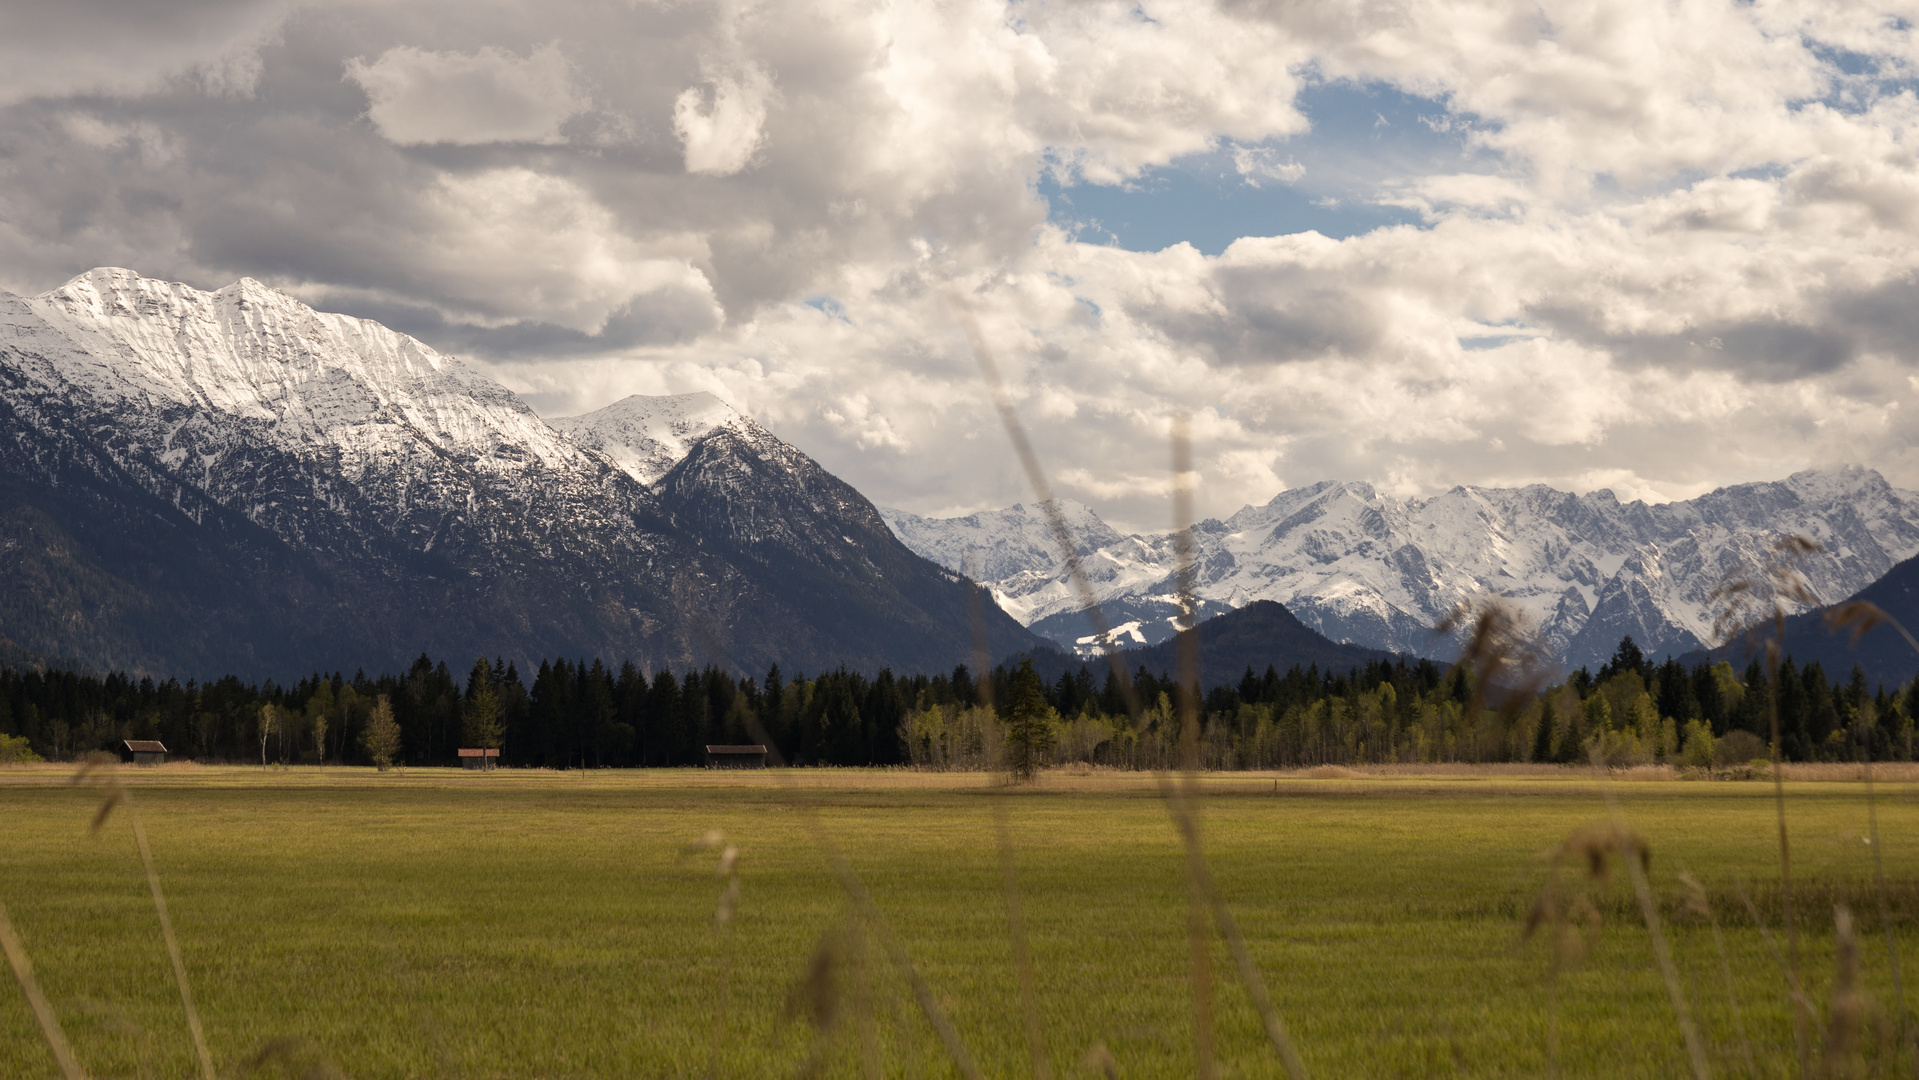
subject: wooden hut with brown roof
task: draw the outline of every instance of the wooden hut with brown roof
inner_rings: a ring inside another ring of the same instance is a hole
[[[167,750],[163,743],[157,740],[123,740],[124,751],[130,755],[133,763],[137,765],[156,765],[165,763]]]
[[[497,767],[500,752],[498,748],[459,748],[457,752],[463,768],[471,770],[491,770]]]

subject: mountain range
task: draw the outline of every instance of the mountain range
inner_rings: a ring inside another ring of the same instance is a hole
[[[1120,533],[1082,505],[1059,503],[1112,630],[1095,641],[1037,506],[941,519],[882,509],[759,424],[709,394],[629,398],[581,416],[543,420],[503,385],[416,340],[366,320],[320,312],[248,278],[212,293],[105,267],[34,298],[0,293],[0,663],[48,659],[145,673],[289,677],[315,669],[394,669],[422,651],[445,657],[589,655],[660,665],[940,670],[973,656],[965,576],[988,583],[997,602],[984,612],[991,655],[1031,653],[1049,641],[1082,658],[1102,648],[1158,645],[1173,635],[1175,607],[1171,535]],[[1714,587],[1762,560],[1779,534],[1805,533],[1826,547],[1804,565],[1816,593],[1832,601],[1861,591],[1919,552],[1919,498],[1862,467],[1810,471],[1657,506],[1545,488],[1460,488],[1429,498],[1398,498],[1361,483],[1321,482],[1195,527],[1200,617],[1252,612],[1214,629],[1218,640],[1281,665],[1309,655],[1452,654],[1429,628],[1463,599],[1506,595],[1530,613],[1548,646],[1569,666],[1600,663],[1628,633],[1653,655],[1694,651],[1710,639]]]
[[[1762,563],[1783,534],[1809,535],[1826,549],[1805,561],[1803,570],[1820,599],[1833,603],[1867,587],[1919,551],[1919,493],[1897,490],[1871,469],[1844,467],[1796,473],[1784,481],[1743,484],[1666,504],[1622,503],[1606,490],[1578,496],[1537,485],[1515,489],[1459,487],[1429,498],[1397,498],[1362,483],[1327,482],[1282,492],[1267,503],[1195,525],[1196,593],[1207,615],[1264,600],[1278,600],[1303,623],[1335,641],[1397,653],[1449,657],[1454,649],[1430,629],[1460,602],[1487,596],[1507,597],[1526,611],[1546,648],[1566,667],[1602,664],[1627,634],[1652,655],[1685,654],[1711,642],[1716,587]],[[1102,648],[1153,645],[1173,635],[1176,604],[1171,534],[1121,534],[1083,505],[1060,502],[1086,575],[1113,628],[1107,641],[1097,640],[1082,613],[1041,507],[1027,505],[943,520],[883,509],[887,522],[909,547],[951,569],[978,574],[1006,610],[1047,640],[1086,656]]]
[[[211,293],[104,267],[35,298],[0,293],[0,651],[138,672],[287,678],[316,668],[392,670],[423,650],[458,661],[478,655],[533,659],[562,653],[634,660],[649,668],[712,662],[751,672],[778,661],[792,668],[939,670],[972,655],[965,583],[901,544],[864,496],[711,395],[627,399],[597,412],[548,424],[501,384],[411,338],[369,321],[320,312],[248,278]],[[1016,622],[988,604],[987,633],[996,654],[1038,643]]]

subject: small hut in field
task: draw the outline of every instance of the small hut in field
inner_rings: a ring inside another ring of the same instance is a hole
[[[497,763],[500,752],[498,748],[460,748],[457,752],[463,768],[471,770],[491,770],[497,767]]]
[[[156,765],[165,763],[168,750],[159,740],[124,740],[123,744],[126,753],[130,755],[133,763],[137,765]]]
[[[709,769],[760,769],[765,767],[767,752],[766,746],[758,744],[744,745],[708,745],[704,746]]]

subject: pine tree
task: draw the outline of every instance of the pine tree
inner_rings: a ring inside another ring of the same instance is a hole
[[[961,664],[955,667],[951,677],[951,683],[956,702],[963,708],[980,704],[978,693],[974,680],[966,665]]]
[[[854,678],[843,669],[821,677],[821,708],[819,714],[819,759],[824,763],[843,765],[867,765],[863,747],[861,715],[854,693]]]
[[[681,759],[679,683],[669,668],[663,668],[654,675],[646,703],[648,731],[656,733],[652,743],[653,757],[644,764],[655,766],[672,766],[692,763]]]
[[[605,767],[609,756],[617,756],[627,749],[615,728],[616,716],[615,686],[612,675],[600,659],[595,658],[589,668],[582,664],[584,672],[581,699],[581,729],[583,733],[583,755],[590,753],[594,767]]]
[[[525,763],[549,767],[562,767],[566,764],[562,744],[560,701],[562,696],[559,687],[565,676],[556,673],[554,665],[544,658],[537,669],[528,699],[527,718],[528,738],[520,750]]]
[[[1037,772],[1054,743],[1053,721],[1056,714],[1046,701],[1044,686],[1030,659],[1025,659],[1011,677],[1008,696],[1009,715],[1006,745],[1009,769],[1017,780],[1030,780]]]
[[[483,658],[477,660],[470,675],[463,710],[463,740],[468,747],[498,750],[502,745],[503,730],[498,692],[488,662]]]
[[[1804,761],[1811,759],[1813,746],[1809,733],[1809,722],[1806,686],[1789,655],[1778,664],[1776,679],[1776,704],[1779,732],[1780,752],[1786,760]]]
[[[388,695],[383,694],[378,697],[363,734],[363,744],[364,748],[379,770],[384,771],[392,765],[401,747],[401,729],[394,716]]]
[[[1627,673],[1638,674],[1644,682],[1651,674],[1651,665],[1631,636],[1627,635],[1621,640],[1612,657],[1599,673],[1598,681],[1603,682],[1614,676]]]
[[[708,705],[697,670],[689,670],[681,680],[678,698],[678,713],[674,727],[677,764],[697,766],[704,761],[703,738],[707,724]]]
[[[1531,760],[1535,763],[1544,763],[1552,760],[1552,749],[1554,730],[1556,720],[1551,697],[1549,696],[1542,701]]]

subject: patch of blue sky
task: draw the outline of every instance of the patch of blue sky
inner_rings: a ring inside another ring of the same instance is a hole
[[[1534,339],[1543,336],[1542,331],[1535,327],[1515,321],[1507,321],[1498,323],[1483,323],[1478,325],[1483,333],[1456,338],[1463,350],[1478,351],[1498,348],[1514,342]]]
[[[1786,163],[1773,162],[1744,169],[1736,170],[1728,174],[1732,179],[1745,179],[1775,181],[1782,179],[1790,174],[1790,168]]]
[[[1831,70],[1833,76],[1824,94],[1792,103],[1796,109],[1816,104],[1847,113],[1861,113],[1871,109],[1877,101],[1904,93],[1919,93],[1919,79],[1897,61],[1885,56],[1863,53],[1808,39],[1805,46],[1820,62]],[[1889,25],[1889,31],[1902,34],[1907,28],[1901,25]]]
[[[1528,340],[1538,335],[1532,334],[1505,334],[1484,336],[1462,337],[1457,339],[1462,349],[1469,351],[1481,351],[1499,348],[1517,341]]]
[[[1405,184],[1425,175],[1496,171],[1498,157],[1471,143],[1473,119],[1455,116],[1444,101],[1408,94],[1384,85],[1327,82],[1308,85],[1297,101],[1312,130],[1297,136],[1246,148],[1229,143],[1208,152],[1186,156],[1121,185],[1062,182],[1056,177],[1043,178],[1037,189],[1050,205],[1050,220],[1090,242],[1114,244],[1128,250],[1155,251],[1183,241],[1213,256],[1241,237],[1282,235],[1310,231],[1339,239],[1390,226],[1424,224],[1417,210],[1387,202]]]
[[[804,305],[815,309],[831,318],[844,322],[850,322],[845,313],[844,306],[835,298],[828,296],[815,296],[803,300]]]
[[[1806,47],[1822,62],[1837,68],[1842,74],[1857,76],[1877,73],[1880,61],[1870,55],[1809,40]]]

